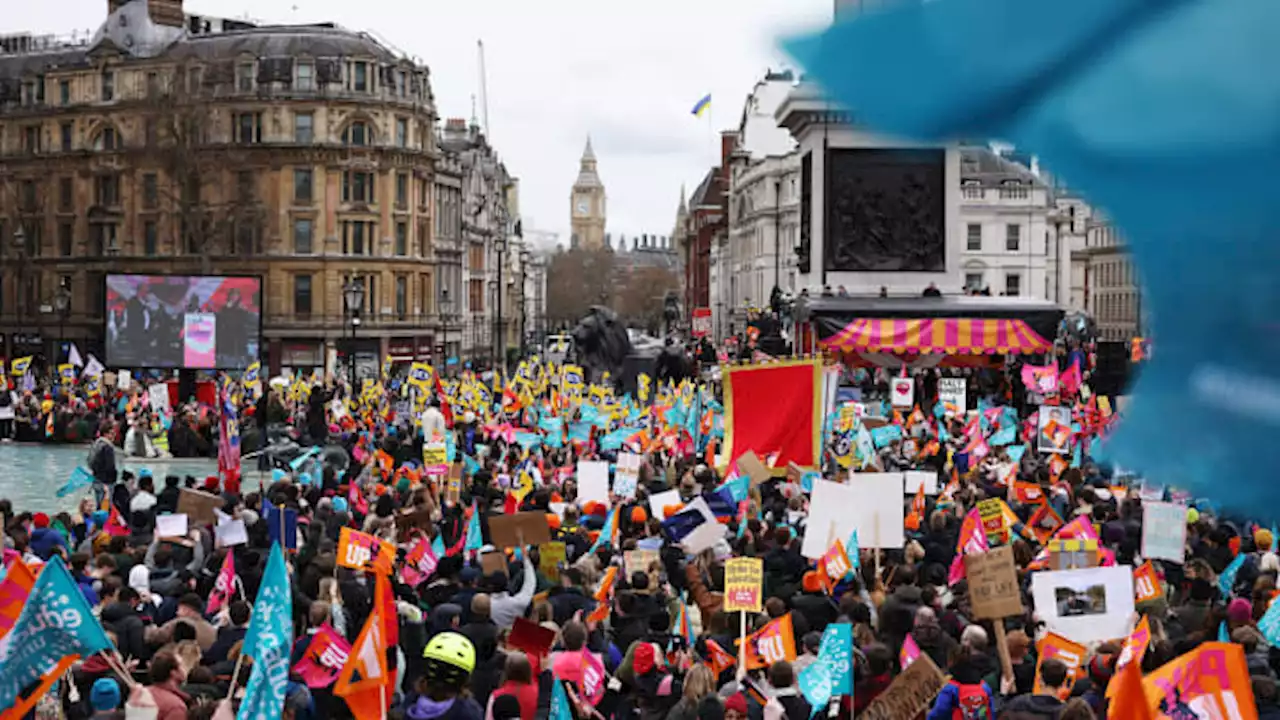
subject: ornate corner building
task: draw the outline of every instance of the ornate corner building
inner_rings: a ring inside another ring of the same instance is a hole
[[[253,274],[264,280],[264,360],[272,372],[334,369],[352,352],[359,368],[376,368],[388,354],[398,363],[458,354],[467,292],[462,271],[468,222],[463,195],[464,159],[453,155],[449,171],[437,182],[436,112],[428,68],[370,36],[327,24],[263,27],[184,14],[181,0],[108,0],[108,17],[92,39],[68,40],[20,35],[0,38],[0,357],[37,354],[54,363],[60,340],[71,340],[100,357],[105,320],[105,274]],[[345,309],[342,288],[349,281],[364,284],[364,307]],[[70,303],[53,301],[64,287],[69,289]]]

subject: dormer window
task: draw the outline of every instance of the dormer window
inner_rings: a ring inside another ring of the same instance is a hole
[[[315,89],[315,67],[313,63],[309,62],[298,62],[295,67],[296,73],[295,89],[303,91],[311,91]]]
[[[254,62],[242,62],[237,64],[236,69],[236,87],[238,92],[251,92],[255,89]]]
[[[351,64],[351,72],[349,89],[356,92],[369,92],[368,71],[368,63],[358,61]]]

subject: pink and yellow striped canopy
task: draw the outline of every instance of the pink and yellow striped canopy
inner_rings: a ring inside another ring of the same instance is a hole
[[[820,341],[823,347],[851,352],[887,352],[929,354],[1036,354],[1050,352],[1053,344],[1036,332],[1024,320],[1003,318],[858,318],[836,333]]]

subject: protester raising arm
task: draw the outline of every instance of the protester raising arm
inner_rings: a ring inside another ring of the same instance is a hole
[[[491,618],[496,625],[501,628],[510,628],[517,617],[521,616],[532,600],[536,583],[536,577],[528,552],[522,552],[523,570],[521,587],[515,595],[508,593],[500,593],[492,597],[491,608]]]

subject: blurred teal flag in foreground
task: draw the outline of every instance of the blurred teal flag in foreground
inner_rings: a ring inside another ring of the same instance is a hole
[[[1280,365],[1280,283],[1273,278],[1280,256],[1271,209],[1280,160],[1280,74],[1268,71],[1280,63],[1280,3],[1273,0],[1074,0],[1068,4],[1034,0],[936,0],[869,14],[783,45],[827,93],[873,131],[927,141],[985,138],[1003,140],[1038,155],[1047,167],[1115,221],[1131,251],[1145,290],[1150,317],[1142,329],[1154,339],[1153,359],[1143,368],[1123,423],[1104,451],[1116,462],[1255,516],[1265,507],[1274,517],[1280,496],[1256,471],[1280,462]]]

